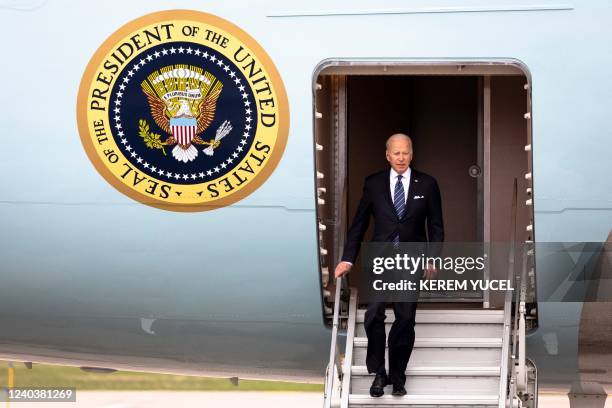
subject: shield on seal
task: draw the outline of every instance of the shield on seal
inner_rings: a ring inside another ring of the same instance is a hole
[[[192,140],[195,136],[197,128],[197,122],[196,118],[170,118],[170,130],[173,136],[176,140],[179,145],[186,146],[190,145]]]

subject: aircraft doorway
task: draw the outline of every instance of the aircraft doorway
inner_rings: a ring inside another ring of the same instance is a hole
[[[442,195],[446,242],[475,242],[510,241],[510,205],[514,178],[519,179],[519,193],[531,187],[531,179],[524,176],[531,172],[530,145],[529,124],[525,114],[529,109],[529,93],[525,86],[528,82],[525,73],[519,66],[511,64],[483,65],[432,64],[428,65],[330,63],[321,68],[315,78],[314,100],[318,210],[323,281],[328,293],[332,293],[333,270],[341,255],[344,238],[361,196],[364,177],[389,166],[385,158],[385,141],[391,134],[400,132],[410,135],[413,141],[414,156],[411,166],[436,178]],[[421,301],[478,303],[486,307],[499,305],[502,299],[491,299],[488,293],[465,292],[448,297],[445,293],[421,293]],[[532,239],[533,226],[529,232],[524,226],[532,225],[531,209],[525,205],[519,208],[519,224],[525,233],[518,234],[519,241]],[[350,277],[352,286],[359,279],[358,260]],[[500,280],[508,271],[496,270],[492,264],[488,273],[500,273]],[[372,228],[371,224],[365,240],[369,239]]]

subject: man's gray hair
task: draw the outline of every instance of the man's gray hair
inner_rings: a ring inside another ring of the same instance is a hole
[[[385,144],[386,150],[390,149],[389,148],[389,145],[392,140],[401,139],[407,139],[410,144],[412,147],[412,142],[411,138],[407,135],[402,133],[398,133],[391,135],[387,140]]]

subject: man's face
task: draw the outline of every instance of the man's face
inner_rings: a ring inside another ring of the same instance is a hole
[[[394,139],[390,141],[388,149],[386,151],[386,157],[392,168],[399,174],[403,174],[408,168],[412,159],[412,149],[411,142],[406,139],[399,138],[401,139]]]

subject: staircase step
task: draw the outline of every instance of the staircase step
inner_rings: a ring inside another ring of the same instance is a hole
[[[386,395],[376,398],[371,397],[369,394],[353,394],[349,395],[349,404],[352,408],[371,407],[385,407],[392,406],[417,407],[447,406],[455,408],[473,407],[474,406],[490,408],[497,407],[498,402],[498,398],[496,394],[472,396],[460,395],[438,395],[437,393],[429,395],[408,395],[401,397],[397,397],[390,395]]]
[[[476,337],[481,338],[491,338],[496,337],[501,338],[503,334],[503,324],[493,324],[487,323],[483,324],[461,323],[417,323],[415,326],[415,331],[417,338],[422,337],[455,337],[472,338]],[[366,336],[364,325],[363,323],[356,323],[355,336],[362,337]],[[385,329],[388,336],[392,324],[391,322],[385,322]]]
[[[465,367],[492,366],[500,366],[501,358],[501,352],[500,348],[487,348],[481,347],[475,348],[414,348],[409,361],[408,367],[417,366],[447,366],[451,361],[453,365]],[[353,351],[353,366],[365,365],[366,349],[364,343],[364,347],[356,347]]]
[[[463,338],[441,337],[423,337],[421,338],[416,338],[414,346],[416,348],[481,348],[494,348],[496,347],[501,348],[502,344],[502,338]],[[354,337],[354,347],[367,347],[368,340],[367,337]]]
[[[358,309],[356,319],[349,403],[350,408],[370,407],[451,408],[497,408],[500,382],[500,373],[504,310],[474,309],[417,309],[415,326],[416,338],[414,348],[406,372],[406,387],[408,394],[403,397],[395,397],[391,395],[392,385],[385,387],[385,395],[375,399],[368,394],[374,375],[367,372],[365,361],[368,341],[363,324],[366,309]],[[387,335],[395,319],[393,309],[387,309],[385,323]]]
[[[478,309],[427,309],[421,310],[417,309],[415,323],[495,323],[499,324],[503,323],[504,310]],[[357,309],[356,323],[363,323],[366,309]],[[386,323],[392,323],[395,319],[394,314],[392,309],[386,309]]]
[[[499,373],[498,376],[448,376],[414,375],[408,377],[405,386],[409,395],[467,395],[471,396],[476,395],[496,395],[499,391]],[[373,376],[367,375],[361,376],[351,376],[351,383],[350,392],[357,394],[368,394],[371,385],[373,381]],[[385,394],[391,394],[392,390],[392,386],[390,385],[385,388]]]
[[[500,373],[500,366],[413,366],[415,365],[407,367],[406,376],[467,376],[471,377],[488,376],[494,376],[499,377]],[[373,381],[374,374],[369,374],[366,366],[352,366],[351,370],[352,376],[369,376]]]

